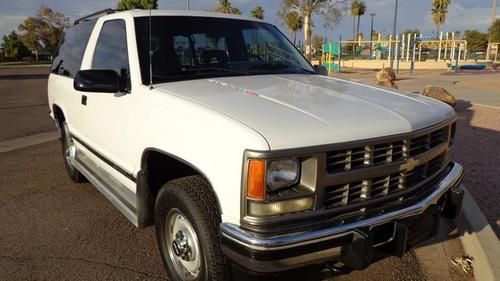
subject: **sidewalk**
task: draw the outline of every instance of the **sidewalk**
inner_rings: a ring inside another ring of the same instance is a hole
[[[412,92],[421,92],[423,88],[427,85],[442,87],[446,89],[458,99],[467,100],[474,104],[493,106],[500,107],[500,72],[483,74],[455,73],[437,70],[417,70],[414,75],[410,75],[408,71],[401,71],[394,83],[402,90]],[[334,76],[358,81],[369,84],[376,84],[376,71],[370,70],[352,70],[346,67],[344,71],[355,71],[355,73],[349,73],[335,74]]]

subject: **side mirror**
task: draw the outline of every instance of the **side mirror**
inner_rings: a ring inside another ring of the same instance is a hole
[[[112,70],[97,70],[82,70],[78,71],[74,80],[74,89],[78,91],[90,92],[116,93],[122,91],[121,80],[119,75],[116,71]]]

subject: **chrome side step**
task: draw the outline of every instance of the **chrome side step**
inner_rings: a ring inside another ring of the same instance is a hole
[[[138,219],[136,209],[136,205],[135,194],[126,187],[111,176],[103,171],[96,163],[89,158],[85,156],[83,150],[78,150],[76,158],[72,159],[72,163],[76,169],[80,171],[115,207],[131,222],[138,228]]]

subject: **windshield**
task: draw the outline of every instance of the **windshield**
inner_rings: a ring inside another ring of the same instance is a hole
[[[228,76],[257,75],[266,74],[317,73],[308,62],[277,28],[271,25],[247,20],[201,17],[154,16],[151,20],[151,38],[153,83]],[[143,84],[149,84],[149,17],[139,17],[135,19],[136,33]]]

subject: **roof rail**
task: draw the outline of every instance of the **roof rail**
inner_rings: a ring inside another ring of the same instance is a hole
[[[101,10],[83,17],[79,18],[80,19],[75,20],[74,25],[76,25],[82,22],[83,21],[90,20],[90,19],[101,15],[105,15],[115,13],[113,12],[117,11],[110,8],[102,10]]]

